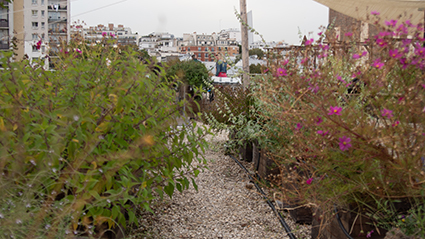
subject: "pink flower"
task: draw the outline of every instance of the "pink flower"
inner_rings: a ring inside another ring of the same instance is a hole
[[[359,59],[360,57],[360,55],[358,54],[353,54],[352,58],[355,59]]]
[[[389,21],[385,21],[385,24],[390,27],[395,27],[397,23],[397,20],[393,20],[395,19]]]
[[[378,59],[374,61],[373,66],[379,69],[381,69],[384,65],[385,64],[379,61],[381,60]]]
[[[264,70],[264,73],[266,73],[270,70],[268,68]]]
[[[303,63],[307,62],[308,58],[306,58],[308,57],[304,58],[301,60],[301,64],[305,64]]]
[[[377,11],[372,11],[371,13],[372,15],[376,15],[376,16],[381,14]]]
[[[311,86],[307,89],[310,90],[314,93],[317,93],[319,90],[319,86],[317,84],[313,86],[310,82],[309,85]]]
[[[380,38],[379,37],[376,41],[377,44],[381,47],[383,47],[387,45],[387,42],[384,40]]]
[[[425,84],[421,84],[421,85],[425,90]]]
[[[302,123],[297,123],[296,125],[296,129],[299,130],[303,127],[301,124]]]
[[[106,32],[102,32],[102,37],[106,37],[107,33]]]
[[[393,127],[397,127],[400,123],[400,121],[395,121],[392,125]]]
[[[282,68],[278,68],[277,71],[277,75],[280,76],[287,76],[287,71],[286,70]]]
[[[383,117],[387,117],[389,120],[392,116],[393,118],[392,112],[393,112],[392,110],[384,109],[381,111]]]
[[[363,51],[361,55],[359,56],[363,56],[367,55],[368,52],[367,51]]]
[[[423,55],[425,52],[425,47],[416,46],[418,47],[415,49],[415,54],[419,55]]]
[[[283,64],[281,65],[285,65],[289,63],[289,59],[287,59],[281,63]]]
[[[366,237],[369,238],[373,236],[371,235],[374,231],[375,230],[371,230],[371,231],[367,233]]]
[[[324,120],[320,117],[317,117],[316,124],[318,125],[322,123],[323,121]]]
[[[77,48],[74,50],[80,54],[83,52],[79,49]]]
[[[115,34],[111,33],[110,34],[110,35],[112,38],[115,37]]]
[[[311,45],[314,41],[313,37],[312,39],[306,41],[305,43],[306,47],[307,45]]]
[[[350,144],[351,140],[349,137],[344,136],[340,138],[339,139],[339,146],[342,151],[348,150],[348,149],[353,146]]]
[[[36,44],[36,49],[39,50],[40,49],[42,44],[42,40],[39,40]]]
[[[397,59],[402,57],[402,54],[398,52],[398,49],[390,49],[389,52],[390,57]]]
[[[306,184],[311,185],[311,184],[313,180],[313,178],[310,178],[306,180]]]
[[[325,131],[319,130],[318,129],[317,134],[324,136],[328,134],[329,132],[330,131]]]
[[[344,35],[349,37],[353,35],[353,33],[352,32],[348,32],[344,34]]]
[[[328,114],[329,115],[335,115],[333,114],[337,115],[341,115],[342,108],[337,106],[333,107],[331,106],[329,111]]]
[[[318,34],[320,37],[323,33],[324,32],[319,32]]]

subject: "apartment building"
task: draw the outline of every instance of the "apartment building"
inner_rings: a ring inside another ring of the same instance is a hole
[[[195,55],[199,60],[204,61],[214,61],[214,55],[218,53],[230,57],[234,57],[239,54],[239,44],[236,37],[234,37],[227,31],[222,31],[217,34],[213,32],[211,35],[205,34],[198,34],[195,32],[191,34],[187,33],[183,34],[183,41],[179,42],[179,51],[183,54]],[[231,34],[235,34],[236,30],[234,28]]]
[[[70,23],[70,0],[14,0],[11,4],[4,3],[8,7],[0,10],[0,49],[5,50],[10,49],[12,38],[16,46],[15,52],[16,54],[15,60],[20,60],[27,57],[30,61],[37,59],[45,59],[47,62],[47,56],[52,51],[56,51],[61,43],[69,41],[69,33],[68,31]]]
[[[13,34],[13,15],[9,12],[13,12],[13,6],[4,0],[0,0],[0,3],[4,5],[6,7],[4,8],[0,8],[0,51],[7,50],[11,49],[10,48],[10,38]]]
[[[85,28],[82,26],[77,26],[72,28],[72,34],[80,34],[83,39],[89,42],[95,42],[101,40],[106,36],[113,36],[117,41],[117,45],[133,45],[137,46],[139,39],[139,35],[132,32],[131,28],[127,27],[124,27],[124,25],[120,24],[116,26],[112,23],[109,23],[107,26],[102,24],[96,26],[92,26]]]

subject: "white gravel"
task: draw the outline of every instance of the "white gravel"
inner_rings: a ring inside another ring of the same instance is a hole
[[[200,173],[196,180],[198,187],[198,192],[192,187],[182,193],[176,191],[172,199],[167,199],[154,207],[155,215],[148,213],[143,213],[140,218],[140,228],[133,233],[131,238],[289,238],[277,217],[250,182],[245,172],[228,156],[224,155],[223,143],[228,139],[226,134],[221,134],[209,139],[211,146],[205,155],[210,169]],[[297,225],[287,216],[285,220],[294,232],[298,239],[310,237],[310,226]],[[246,168],[252,168],[251,164],[244,162]]]

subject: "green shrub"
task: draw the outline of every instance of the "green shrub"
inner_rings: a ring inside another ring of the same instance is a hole
[[[164,192],[171,197],[176,187],[180,191],[188,188],[191,183],[196,188],[194,179],[205,166],[206,162],[201,153],[207,144],[202,137],[210,132],[197,126],[194,122],[178,128],[176,121],[185,102],[176,102],[176,93],[173,88],[174,82],[161,80],[139,61],[135,52],[117,47],[106,38],[101,43],[88,46],[75,43],[62,47],[55,62],[56,71],[46,71],[27,62],[10,62],[11,53],[2,53],[0,60],[1,69],[0,107],[0,190],[2,194],[0,201],[0,237],[22,238],[27,236],[47,238],[63,238],[82,233],[90,234],[98,232],[101,224],[111,228],[120,225],[124,226],[137,222],[135,207],[150,211],[150,203],[155,199],[162,199]]]

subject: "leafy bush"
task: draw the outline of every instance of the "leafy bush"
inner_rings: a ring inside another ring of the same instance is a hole
[[[67,238],[81,233],[90,234],[99,232],[103,224],[110,228],[137,223],[135,208],[139,207],[149,211],[152,200],[163,197],[164,192],[171,197],[176,187],[180,191],[188,188],[191,183],[196,188],[194,179],[203,168],[206,162],[201,153],[206,145],[203,135],[210,133],[204,128],[200,128],[193,122],[179,128],[175,122],[185,101],[177,102],[172,81],[162,81],[137,59],[137,54],[130,50],[121,49],[105,38],[102,43],[90,45],[73,44],[62,46],[55,63],[57,71],[46,71],[27,62],[10,62],[12,53],[2,53],[0,60],[1,67],[0,122],[0,189],[2,193],[0,200],[0,237],[22,238],[27,236],[53,238]]]
[[[204,86],[204,81],[208,81],[209,77],[208,71],[204,64],[200,62],[189,60],[191,61],[184,61],[176,60],[178,61],[171,62],[169,68],[167,68],[167,76],[168,78],[172,77],[176,77],[183,82],[193,87],[199,87]]]

